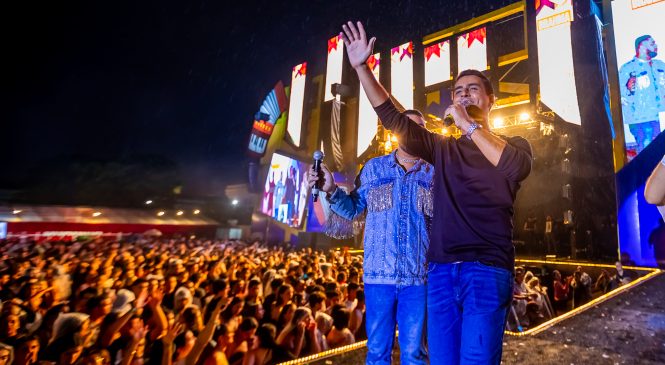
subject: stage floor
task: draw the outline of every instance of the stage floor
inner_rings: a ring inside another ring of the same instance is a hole
[[[535,335],[527,336],[504,336],[503,364],[536,364],[540,365],[581,364],[665,364],[665,274],[661,274],[590,309],[565,320]],[[320,365],[339,365],[364,364],[366,348],[362,348],[345,354],[310,363]],[[396,348],[393,364],[399,364],[399,354]]]

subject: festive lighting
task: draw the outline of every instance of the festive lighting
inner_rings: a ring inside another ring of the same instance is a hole
[[[200,211],[201,210],[197,209],[193,211],[193,214],[197,215],[198,213],[199,215]]]
[[[181,216],[185,213],[183,211],[179,211],[175,214],[178,216]]]
[[[504,119],[499,117],[498,117],[493,120],[493,127],[496,128],[500,128],[504,126]]]
[[[146,200],[145,203],[147,205],[149,205],[153,203],[153,201],[151,200]]]
[[[159,215],[160,217],[165,215],[165,212],[163,211],[161,211],[157,213],[158,217]]]
[[[22,213],[21,212],[23,211],[19,209],[16,209],[11,212],[15,215]]]
[[[101,215],[102,215],[102,213],[98,211],[96,213],[95,211],[92,215],[93,217],[97,217]]]
[[[297,359],[281,363],[278,365],[291,365],[306,364],[315,361],[341,354],[365,347],[367,343],[367,339],[350,345],[340,347]]]

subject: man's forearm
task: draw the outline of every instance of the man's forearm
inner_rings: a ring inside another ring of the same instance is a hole
[[[645,189],[645,198],[648,203],[658,205],[665,205],[665,165],[660,161],[647,181]]]
[[[499,161],[507,143],[507,142],[484,128],[477,128],[471,136],[473,141],[478,147],[483,154],[494,166],[498,166]]]
[[[358,75],[361,84],[372,106],[376,107],[386,102],[390,98],[389,94],[376,78],[367,65],[363,64],[355,69]]]

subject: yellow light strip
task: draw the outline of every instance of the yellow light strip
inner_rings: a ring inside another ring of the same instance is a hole
[[[316,361],[333,356],[345,353],[365,347],[367,343],[367,339],[353,344],[325,351],[312,355],[285,362],[278,364],[279,365],[290,365],[305,364],[312,361]]]
[[[498,59],[498,66],[503,66],[520,61],[528,59],[528,53],[527,49],[524,49],[519,51],[502,56],[501,55]]]
[[[654,271],[637,279],[632,282],[599,297],[581,306],[568,312],[554,318],[538,326],[523,332],[519,332],[505,331],[506,334],[516,336],[520,336],[535,335],[567,319],[614,297],[633,287],[637,286],[658,275],[662,274],[662,270],[656,269]]]
[[[554,261],[548,260],[521,259],[520,259],[516,259],[515,262],[533,263],[546,264],[556,264],[580,266],[592,267],[615,268],[615,265],[607,264],[598,264],[583,262]],[[661,270],[657,268],[644,267],[630,266],[621,266],[625,269],[637,270],[653,272],[660,272]]]
[[[496,100],[493,110],[519,105],[530,103],[529,94],[521,94],[523,95],[518,95]]]
[[[629,289],[641,284],[664,272],[662,270],[655,268],[628,266],[622,266],[625,269],[649,271],[650,273],[593,300],[580,307],[556,317],[538,326],[523,332],[504,331],[505,334],[520,337],[520,336],[535,335],[567,319],[614,297]],[[346,353],[366,347],[367,339],[356,343],[311,355],[279,364],[280,365],[290,365],[305,364],[309,362],[321,360],[330,357]],[[551,264],[592,267],[615,268],[615,265],[603,264],[598,264],[579,262],[572,262],[552,261],[525,259],[516,259],[515,263],[528,263]],[[362,253],[364,250],[353,250],[349,253]]]
[[[423,39],[423,45],[427,45],[437,41],[479,26],[483,24],[497,20],[517,13],[524,12],[525,6],[525,1],[521,1],[499,9],[484,15],[474,18],[466,22],[445,29],[426,36]]]

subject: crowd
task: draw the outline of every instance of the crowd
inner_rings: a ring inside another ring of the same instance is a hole
[[[551,271],[549,285],[544,285],[539,277],[522,267],[516,267],[513,288],[513,302],[507,325],[508,329],[514,331],[536,326],[555,317],[585,304],[597,297],[628,283],[634,279],[634,274],[625,272],[621,263],[617,261],[615,270],[601,269],[595,282],[582,266],[578,266],[571,274],[565,276],[558,270]]]
[[[66,365],[80,364],[115,365],[163,364],[170,365],[273,364],[349,344],[365,338],[365,299],[362,283],[362,256],[353,256],[345,251],[292,250],[285,247],[270,247],[257,243],[176,239],[138,239],[131,242],[111,242],[99,239],[82,242],[41,243],[12,241],[0,242],[0,301],[0,365],[10,364],[25,365],[39,362]]]

